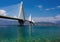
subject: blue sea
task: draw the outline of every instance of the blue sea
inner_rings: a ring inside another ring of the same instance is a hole
[[[0,26],[0,42],[60,42],[60,26],[30,26],[32,25],[28,26],[30,25],[25,26],[13,25],[7,25],[5,26]]]

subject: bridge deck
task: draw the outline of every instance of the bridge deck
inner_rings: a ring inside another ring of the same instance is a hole
[[[16,20],[20,20],[20,19],[12,17],[4,16],[0,15],[0,18],[11,19]]]
[[[17,20],[23,20],[21,19],[12,17],[4,16],[0,15],[0,18],[8,19]],[[30,22],[31,21],[25,20],[26,21]]]
[[[0,14],[0,18],[10,19],[15,20],[22,20],[22,19],[11,17],[5,16],[1,16]]]

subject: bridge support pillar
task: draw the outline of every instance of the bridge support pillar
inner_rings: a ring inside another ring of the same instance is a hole
[[[19,23],[22,27],[24,24],[24,20],[18,20]]]
[[[30,21],[29,22],[30,25],[34,25],[34,23]]]

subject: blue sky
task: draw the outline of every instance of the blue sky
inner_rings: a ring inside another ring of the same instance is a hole
[[[18,16],[19,10],[20,2],[23,1],[24,8],[25,16],[27,19],[29,17],[30,13],[31,13],[34,20],[36,21],[55,21],[60,20],[60,0],[4,0],[0,0],[0,10],[2,10],[6,12],[4,13],[8,16]],[[51,16],[53,19],[51,20]],[[36,18],[37,18],[37,19],[36,20]],[[55,19],[56,18],[58,19]]]

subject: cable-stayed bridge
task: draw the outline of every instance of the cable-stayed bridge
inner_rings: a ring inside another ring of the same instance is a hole
[[[24,22],[27,21],[30,23],[33,23],[31,16],[30,15],[29,20],[25,20],[25,16],[23,6],[23,2],[21,2],[20,7],[20,9],[18,10],[20,10],[17,18],[13,17],[6,16],[0,15],[0,18],[8,19],[19,20],[17,21],[21,24],[19,25],[24,25]]]

